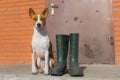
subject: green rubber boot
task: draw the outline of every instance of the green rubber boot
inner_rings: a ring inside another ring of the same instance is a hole
[[[65,73],[67,66],[67,60],[68,48],[69,36],[67,35],[56,35],[56,39],[57,49],[57,65],[53,68],[51,68],[50,73],[51,75],[56,76],[62,76],[64,73],[65,75]]]
[[[83,76],[83,72],[81,68],[79,67],[78,58],[78,50],[79,38],[79,34],[77,33],[71,33],[70,36],[70,48],[69,61],[69,72],[70,76]]]

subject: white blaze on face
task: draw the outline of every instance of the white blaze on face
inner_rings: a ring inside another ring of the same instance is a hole
[[[35,26],[36,27],[38,27],[38,24],[40,24],[42,28],[42,22],[40,18],[40,15],[38,13],[37,20]]]

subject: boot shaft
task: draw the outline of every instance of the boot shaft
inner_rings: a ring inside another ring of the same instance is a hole
[[[79,34],[77,33],[71,33],[70,36],[70,50],[69,59],[70,63],[69,61],[70,66],[74,65],[78,65],[78,53],[79,39]]]
[[[57,47],[56,45],[57,49],[57,54],[58,58],[57,56],[57,62],[62,62],[62,64],[64,59],[66,62],[67,58],[68,50],[69,36],[68,35],[64,35],[60,34],[58,35],[56,35],[56,43]]]

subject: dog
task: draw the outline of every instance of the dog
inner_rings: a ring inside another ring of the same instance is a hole
[[[52,50],[52,46],[49,39],[46,29],[46,19],[48,15],[48,9],[46,8],[40,13],[42,14],[36,14],[34,10],[31,8],[29,8],[29,15],[33,22],[33,30],[34,30],[32,39],[31,43],[32,47],[32,52],[33,50],[32,55],[32,74],[37,74],[40,70],[40,73],[42,73],[46,75],[50,74],[49,73],[49,68],[54,67],[55,63],[55,62]]]

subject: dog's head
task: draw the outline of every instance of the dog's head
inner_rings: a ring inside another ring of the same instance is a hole
[[[32,20],[33,20],[33,24],[35,28],[40,29],[46,24],[46,19],[48,15],[48,8],[46,8],[40,13],[42,14],[36,14],[34,10],[31,8],[29,8],[29,15]]]

